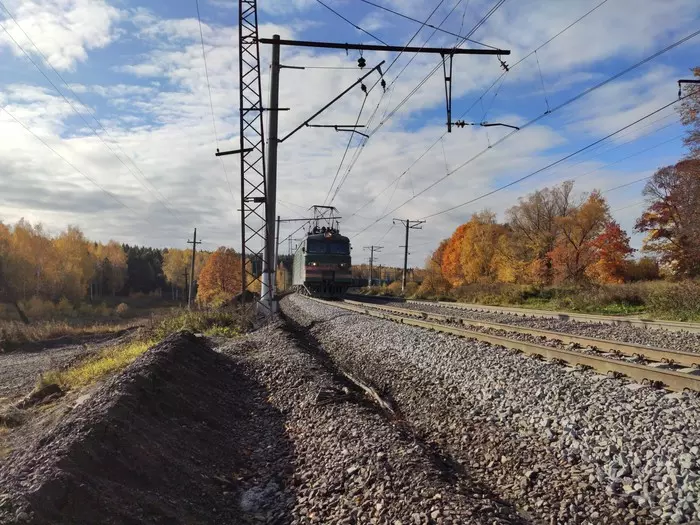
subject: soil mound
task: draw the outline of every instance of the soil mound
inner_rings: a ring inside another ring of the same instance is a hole
[[[266,391],[229,359],[213,351],[200,339],[189,333],[180,333],[170,337],[147,352],[124,371],[107,382],[89,398],[75,407],[62,422],[22,450],[14,453],[0,471],[0,523],[67,524],[166,523],[171,524],[284,522],[289,502],[285,490],[284,472],[290,472],[291,448],[284,436],[284,421],[280,413],[265,402]],[[265,493],[251,504],[250,494],[254,492]]]

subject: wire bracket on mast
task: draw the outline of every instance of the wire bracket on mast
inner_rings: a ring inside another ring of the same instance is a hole
[[[448,55],[442,54],[442,63],[444,75],[445,87],[447,120],[447,132],[451,133],[452,122],[451,120],[452,98],[452,77],[453,53],[446,54]],[[446,64],[447,60],[449,60],[449,66]]]

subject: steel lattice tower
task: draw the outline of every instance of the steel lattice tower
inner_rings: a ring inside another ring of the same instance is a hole
[[[266,176],[262,97],[258,34],[257,0],[239,0],[239,45],[240,99],[241,201],[242,269],[242,293],[244,294],[250,284],[257,282],[262,283],[262,269],[265,263],[266,221]],[[265,298],[261,296],[262,304],[266,304]],[[252,263],[246,264],[248,258]],[[274,288],[268,287],[268,292]]]

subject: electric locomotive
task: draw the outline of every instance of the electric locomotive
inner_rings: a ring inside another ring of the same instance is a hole
[[[351,268],[350,243],[349,238],[341,235],[335,227],[321,227],[317,225],[309,230],[304,240],[297,247],[293,263],[293,287],[298,292],[316,297],[335,298],[342,297],[352,283]]]

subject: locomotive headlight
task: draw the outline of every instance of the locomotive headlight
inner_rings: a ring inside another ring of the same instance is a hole
[[[348,266],[347,263],[340,263],[338,265],[340,268],[344,268]]]
[[[310,262],[310,266],[318,266],[318,262],[317,262],[313,261],[315,262]]]

